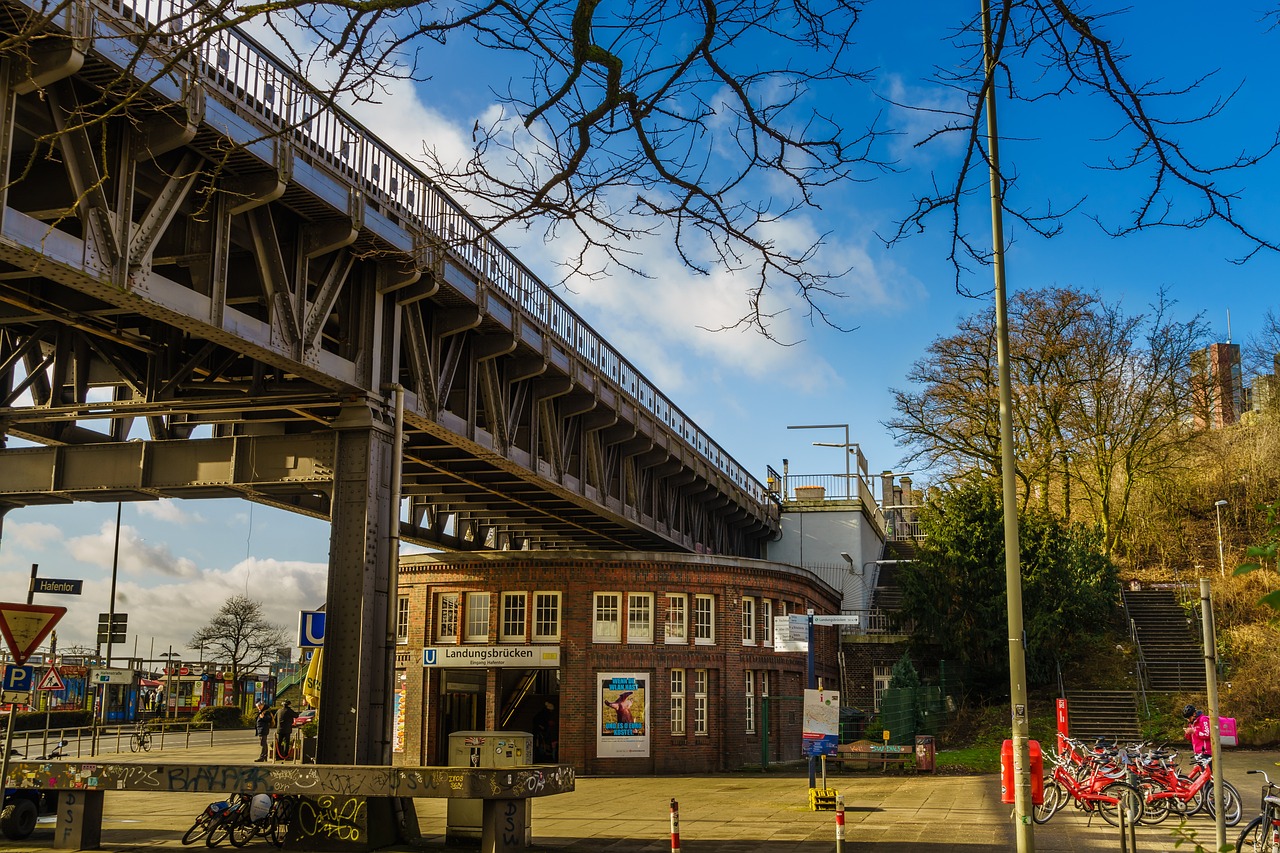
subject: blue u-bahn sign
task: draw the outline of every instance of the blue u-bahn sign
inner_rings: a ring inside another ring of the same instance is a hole
[[[323,648],[325,627],[325,611],[300,611],[298,638],[297,645],[301,648]]]

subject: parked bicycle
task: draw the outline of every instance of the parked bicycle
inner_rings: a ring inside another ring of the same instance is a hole
[[[296,796],[259,794],[254,795],[236,794],[221,815],[212,823],[205,838],[207,847],[215,847],[225,839],[236,847],[243,847],[256,836],[262,837],[278,848],[284,845],[296,808]]]
[[[1138,786],[1143,792],[1146,806],[1143,822],[1149,824],[1159,824],[1172,813],[1187,817],[1204,810],[1210,817],[1215,816],[1214,787],[1210,756],[1196,755],[1190,772],[1182,775],[1176,761],[1178,753],[1139,745],[1133,752],[1140,756],[1132,765]],[[1224,823],[1229,826],[1236,826],[1241,818],[1242,804],[1239,792],[1228,782],[1223,780],[1223,797]]]
[[[1047,756],[1053,766],[1045,776],[1042,804],[1034,807],[1032,816],[1035,823],[1044,824],[1069,802],[1090,815],[1096,813],[1113,826],[1120,826],[1120,815],[1122,808],[1126,821],[1132,824],[1141,821],[1144,808],[1143,796],[1140,790],[1126,782],[1126,768],[1116,760],[1114,755],[1088,749],[1082,742],[1068,739],[1062,752]]]
[[[1262,789],[1260,815],[1250,821],[1240,835],[1236,845],[1236,853],[1280,853],[1280,785],[1273,784],[1264,770],[1248,770],[1247,774],[1261,774],[1264,778]]]
[[[184,845],[193,844],[205,838],[214,825],[232,805],[227,801],[218,801],[209,804],[183,836],[181,840]]]
[[[148,725],[142,721],[138,721],[130,738],[130,752],[149,751],[151,747],[152,734]]]

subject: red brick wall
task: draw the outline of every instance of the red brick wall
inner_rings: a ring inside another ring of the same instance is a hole
[[[800,758],[801,695],[805,685],[806,655],[799,653],[779,654],[762,645],[761,600],[783,601],[789,613],[839,612],[839,593],[805,572],[762,561],[676,555],[545,552],[503,552],[404,559],[400,576],[400,594],[410,596],[409,665],[404,672],[406,689],[405,763],[435,763],[439,712],[439,673],[421,668],[421,646],[434,644],[434,594],[444,591],[491,592],[489,645],[499,645],[502,591],[552,590],[561,592],[559,729],[560,761],[591,774],[684,773],[726,770],[760,762],[763,714],[756,675],[756,732],[745,732],[744,670],[770,672],[770,762]],[[649,677],[645,714],[650,744],[647,758],[617,758],[596,756],[597,674],[603,672],[645,672]],[[627,593],[653,593],[653,643],[597,643],[592,640],[595,592],[621,592],[623,629],[625,633]],[[838,685],[836,630],[819,628],[816,632],[815,665],[817,675],[834,690]],[[688,642],[682,646],[665,644],[666,592],[687,594]],[[715,645],[693,644],[693,595],[710,593],[716,597]],[[686,735],[672,735],[670,723],[670,670],[683,667],[687,672]],[[709,671],[707,735],[694,735],[693,670]],[[742,644],[741,598],[756,598],[756,637],[753,645]],[[501,704],[491,676],[485,710],[491,721]],[[530,595],[528,617],[532,621],[533,601]]]

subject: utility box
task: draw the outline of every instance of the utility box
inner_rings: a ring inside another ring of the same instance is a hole
[[[448,766],[476,768],[503,768],[532,765],[533,734],[525,732],[476,731],[457,731],[448,736]],[[446,840],[478,840],[482,837],[483,821],[482,801],[478,799],[450,798],[447,802]],[[524,846],[532,844],[530,802],[526,800],[523,815]]]

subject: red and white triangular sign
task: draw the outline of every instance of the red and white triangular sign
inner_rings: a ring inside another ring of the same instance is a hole
[[[66,612],[67,607],[8,603],[0,603],[0,631],[16,663],[21,666],[40,644]]]
[[[65,685],[56,667],[51,666],[45,674],[37,686],[36,690],[60,691],[65,689]]]

